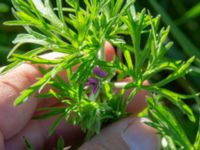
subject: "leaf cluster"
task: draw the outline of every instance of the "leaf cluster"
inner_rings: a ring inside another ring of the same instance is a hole
[[[198,95],[185,95],[173,92],[163,87],[176,79],[184,77],[190,70],[188,68],[195,58],[191,57],[188,61],[172,61],[167,59],[165,55],[173,43],[168,41],[169,27],[165,28],[159,29],[160,16],[154,18],[145,8],[140,12],[135,12],[134,0],[86,0],[82,1],[74,0],[57,0],[54,5],[48,0],[12,0],[14,8],[13,13],[17,20],[5,22],[6,25],[12,25],[23,26],[27,33],[19,34],[13,42],[16,45],[10,53],[8,59],[11,63],[1,72],[4,73],[13,68],[25,62],[30,62],[34,64],[41,64],[54,65],[47,71],[43,71],[43,76],[34,84],[29,88],[23,91],[15,102],[16,106],[28,100],[29,96],[42,89],[48,84],[57,89],[56,93],[52,88],[48,93],[39,95],[42,97],[55,97],[67,106],[63,108],[45,108],[49,112],[39,118],[47,118],[53,115],[59,115],[58,119],[52,126],[50,130],[50,135],[64,117],[69,122],[80,126],[82,130],[86,132],[89,137],[100,132],[101,127],[108,122],[119,119],[128,115],[125,110],[128,104],[139,91],[144,90],[163,97],[170,101],[189,117],[190,121],[196,121],[191,109],[185,104],[183,100],[192,98]],[[106,62],[104,56],[104,45],[107,40],[122,51],[122,55],[125,59],[124,63],[117,56],[112,62]],[[87,80],[92,77],[96,77],[99,82],[99,88],[97,94],[94,95],[86,86]],[[168,71],[169,75],[165,78],[157,82],[153,82],[149,85],[143,85],[143,81],[150,80],[162,71]],[[17,54],[16,51],[20,46],[29,43],[37,45],[37,48],[30,51],[24,54]],[[40,57],[40,55],[49,52],[56,52],[63,53],[62,57],[50,60]],[[97,78],[92,71],[97,65],[108,73],[107,78]],[[150,113],[154,115],[158,112],[167,116],[169,112],[163,107],[153,105],[153,99],[149,104],[151,108],[155,109],[156,113]],[[128,76],[134,80],[129,83],[119,84],[116,80],[124,78]],[[63,80],[58,74],[61,70],[66,70],[68,81]],[[171,127],[170,122],[166,122],[167,126],[163,125],[163,129],[160,133],[169,133],[166,127]],[[126,99],[123,95],[128,89],[132,89],[130,94]],[[112,90],[115,88],[120,88],[120,92],[116,93]],[[76,71],[72,71],[74,65],[79,65]],[[160,116],[154,116],[157,119],[164,119]],[[183,131],[175,130],[177,134]],[[181,143],[188,140],[185,137]],[[187,143],[182,146],[188,147]],[[175,120],[172,116],[170,120]],[[162,125],[162,121],[157,124]],[[163,112],[159,112],[161,108]]]

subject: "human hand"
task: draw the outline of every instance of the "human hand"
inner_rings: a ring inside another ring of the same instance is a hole
[[[37,78],[41,76],[37,66],[34,66],[30,64],[24,64],[4,75],[0,76],[0,150],[22,150],[26,148],[23,142],[23,137],[27,138],[35,148],[36,150],[43,149],[52,149],[52,145],[53,145],[61,135],[65,141],[66,145],[72,145],[84,138],[83,135],[78,127],[75,127],[71,125],[66,125],[65,121],[63,120],[56,130],[53,136],[48,137],[48,129],[55,120],[55,117],[45,120],[31,120],[37,108],[42,107],[56,106],[60,104],[54,99],[38,99],[33,95],[30,100],[23,104],[17,107],[13,107],[13,102],[19,95],[21,91],[27,88],[36,81]],[[100,134],[96,136],[89,141],[83,144],[79,149],[82,150],[104,149],[109,150],[124,150],[128,149],[141,150],[154,150],[159,149],[159,139],[154,129],[148,126],[143,123],[143,119],[135,117],[131,117],[117,122],[110,125],[103,129]],[[143,91],[136,96],[134,100],[128,105],[127,111],[131,112],[135,116],[144,108],[146,104],[144,100],[147,93]],[[107,60],[111,60],[114,55],[114,51],[111,45],[107,43],[105,47],[106,56]],[[52,58],[49,54],[47,57]]]

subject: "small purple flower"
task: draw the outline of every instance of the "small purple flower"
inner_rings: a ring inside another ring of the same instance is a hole
[[[93,73],[100,77],[102,77],[102,78],[107,76],[108,74],[108,73],[104,71],[99,67],[96,67],[93,69]]]
[[[86,84],[87,85],[92,87],[92,90],[93,94],[96,94],[99,86],[99,81],[95,78],[89,78]]]

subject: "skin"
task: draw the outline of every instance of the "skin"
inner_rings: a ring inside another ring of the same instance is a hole
[[[66,125],[64,119],[58,127],[55,132],[51,137],[48,137],[48,129],[56,119],[55,117],[45,120],[33,120],[31,119],[35,113],[36,109],[40,107],[56,106],[61,105],[54,99],[37,99],[34,95],[25,103],[19,106],[15,107],[13,105],[14,100],[19,96],[20,92],[27,88],[38,80],[36,79],[41,76],[37,66],[29,64],[24,64],[12,70],[5,74],[0,76],[0,150],[22,150],[26,148],[23,141],[23,136],[30,140],[35,149],[52,149],[52,144],[53,146],[61,135],[65,139],[66,146],[75,144],[81,140],[84,136],[80,129],[71,125]],[[144,91],[141,91],[129,105],[127,111],[132,113],[134,115],[129,118],[121,120],[108,126],[103,129],[101,133],[93,138],[89,141],[85,142],[78,150],[94,150],[92,149],[100,150],[104,149],[109,150],[126,150],[130,149],[139,150],[154,150],[159,149],[159,139],[154,129],[144,124],[144,119],[138,118],[136,117],[138,112],[142,111],[146,107],[145,96],[148,94]],[[108,43],[106,43],[105,48],[105,56],[107,61],[111,61],[115,54],[113,47]],[[56,55],[48,55],[43,57],[52,59]],[[126,81],[131,81],[131,79],[127,77]]]

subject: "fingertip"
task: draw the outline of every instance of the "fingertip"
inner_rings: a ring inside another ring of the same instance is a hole
[[[148,96],[148,92],[144,90],[142,90],[137,94],[136,94],[132,101],[128,104],[126,111],[133,114],[134,115],[136,115],[147,107],[146,97]],[[144,86],[148,86],[150,84],[149,81],[145,80],[143,83]],[[130,81],[131,81],[131,79],[127,79]],[[129,92],[128,94],[130,94]]]
[[[145,99],[146,99],[146,97],[148,94],[148,92],[144,90],[141,91],[137,94],[136,94],[134,98],[128,105],[126,109],[126,111],[133,114],[134,115],[138,114],[140,112],[146,108],[147,107],[147,103]]]
[[[96,136],[89,141],[83,144],[79,149],[80,150],[92,150],[94,147],[98,149],[105,149],[109,150],[118,149],[142,150],[159,150],[160,146],[160,141],[159,137],[156,133],[156,130],[149,126],[144,123],[144,119],[138,118],[127,118],[122,120],[121,120],[110,125],[104,128],[99,135]]]
[[[147,80],[146,79],[143,83],[144,86],[146,86],[150,85],[150,82]]]
[[[160,139],[158,135],[157,134],[155,129],[145,124],[145,122],[149,122],[149,120],[145,118],[135,118],[135,119],[128,123],[128,127],[123,130],[122,135],[121,133],[122,138],[128,146],[130,150],[159,150],[160,148]]]
[[[114,58],[115,54],[115,50],[113,46],[110,44],[112,43],[106,42],[104,47],[105,51],[105,57],[106,61],[112,61]]]

